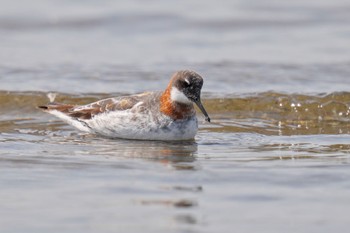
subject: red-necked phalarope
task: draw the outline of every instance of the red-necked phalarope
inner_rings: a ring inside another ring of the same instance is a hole
[[[205,116],[206,121],[210,122],[210,119],[206,111],[201,102],[200,95],[203,82],[203,78],[195,72],[186,70],[176,72],[172,77],[165,91],[161,92],[146,92],[141,94],[104,99],[90,104],[79,106],[56,103],[50,103],[44,106],[39,106],[41,109],[58,117],[77,128],[83,131],[87,132],[115,138],[146,140],[189,140],[194,139],[198,129],[198,125],[193,104],[194,102]]]

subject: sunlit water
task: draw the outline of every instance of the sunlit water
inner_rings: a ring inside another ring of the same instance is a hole
[[[175,3],[150,0],[149,7],[136,2],[120,3],[109,1],[70,2],[38,1],[24,7],[21,2],[3,1],[0,11],[0,232],[256,232],[347,232],[350,204],[350,136],[350,57],[349,4],[345,1],[294,1],[290,3],[277,1],[237,1]],[[177,69],[194,69],[204,77],[203,102],[212,120],[209,125],[199,113],[200,130],[194,142],[158,142],[109,139],[82,133],[36,108],[54,96],[57,102],[84,104],[103,98],[164,89],[172,73]]]

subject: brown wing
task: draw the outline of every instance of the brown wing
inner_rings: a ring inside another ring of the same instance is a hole
[[[43,106],[38,107],[45,110],[45,111],[56,110],[64,113],[69,116],[81,119],[90,119],[94,116],[99,114],[111,111],[120,111],[130,109],[138,103],[145,97],[150,95],[153,93],[142,93],[144,94],[130,96],[126,96],[101,100],[90,104],[79,106],[71,105],[67,104],[53,103]]]

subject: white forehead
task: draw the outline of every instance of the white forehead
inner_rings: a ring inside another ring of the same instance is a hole
[[[187,84],[190,84],[190,81],[186,78],[184,79]]]

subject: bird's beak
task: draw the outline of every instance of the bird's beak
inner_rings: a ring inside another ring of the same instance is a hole
[[[210,122],[210,118],[208,114],[202,104],[200,100],[200,99],[196,101],[195,102],[195,103],[202,112],[204,114],[205,118],[206,121],[209,122]]]

